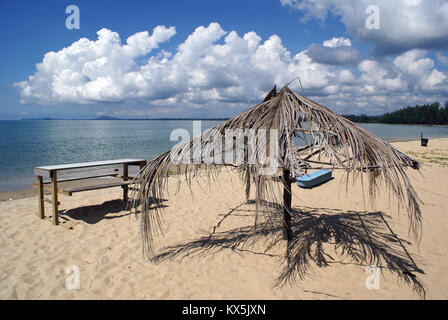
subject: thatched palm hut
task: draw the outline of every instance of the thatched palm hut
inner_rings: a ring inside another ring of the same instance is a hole
[[[282,216],[284,240],[291,240],[291,182],[297,177],[313,169],[330,168],[336,170],[343,170],[346,174],[345,183],[361,179],[371,200],[374,200],[380,185],[384,183],[407,211],[409,222],[409,231],[419,243],[421,235],[421,220],[420,201],[405,172],[406,167],[419,168],[418,162],[396,148],[355,124],[317,103],[291,91],[286,84],[279,92],[274,86],[263,102],[195,137],[150,161],[136,177],[137,187],[134,192],[133,209],[141,214],[141,230],[145,255],[152,257],[152,240],[161,229],[161,222],[163,218],[163,208],[150,199],[162,199],[167,191],[167,181],[169,173],[175,168],[186,177],[186,182],[190,184],[198,171],[205,172],[209,178],[214,179],[221,169],[232,167],[237,169],[246,185],[246,196],[248,201],[251,184],[255,184],[256,192],[256,212],[254,226],[260,223],[261,219],[266,222],[274,221],[273,217]],[[226,144],[226,135],[230,131],[230,137],[236,144]],[[260,155],[268,156],[271,163],[262,161]],[[235,157],[232,151],[241,151]],[[272,159],[276,166],[272,169]]]

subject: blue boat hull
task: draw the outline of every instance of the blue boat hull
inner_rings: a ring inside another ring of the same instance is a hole
[[[321,184],[331,179],[332,175],[332,170],[330,169],[322,169],[314,172],[310,174],[306,174],[296,178],[296,182],[299,187],[306,188],[310,188]]]

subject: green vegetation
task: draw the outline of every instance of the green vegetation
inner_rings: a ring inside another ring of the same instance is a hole
[[[407,154],[409,154],[413,156],[424,163],[430,163],[439,165],[443,167],[448,167],[448,153],[444,153],[443,150],[437,149],[426,152],[418,152],[408,151]]]
[[[377,116],[369,116],[365,114],[357,115],[342,115],[346,118],[353,122],[368,123],[404,124],[442,125],[448,125],[448,100],[443,108],[438,102],[432,104],[418,105],[414,107],[409,106],[405,108],[392,112]]]

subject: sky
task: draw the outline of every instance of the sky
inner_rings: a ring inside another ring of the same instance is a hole
[[[48,0],[44,1],[0,0],[0,32],[2,43],[0,54],[0,120],[42,117],[86,119],[104,115],[121,118],[211,118],[230,117],[260,102],[274,85],[281,87],[288,82],[291,89],[329,108],[339,114],[381,114],[411,105],[448,101],[448,0],[270,0],[112,1],[76,1]]]

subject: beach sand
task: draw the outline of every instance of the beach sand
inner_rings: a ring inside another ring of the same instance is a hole
[[[328,258],[328,265],[319,267],[314,261],[308,259],[309,268],[294,282],[276,286],[276,281],[286,264],[283,258],[286,248],[285,242],[281,241],[266,253],[263,245],[239,247],[234,250],[223,247],[224,241],[212,243],[212,252],[201,249],[182,259],[162,259],[157,264],[144,260],[138,221],[126,211],[125,205],[121,200],[121,188],[115,188],[75,194],[71,197],[60,195],[61,225],[55,227],[49,219],[41,220],[37,215],[37,196],[0,202],[0,299],[420,299],[411,286],[385,267],[379,275],[379,289],[367,289],[365,280],[372,274],[365,271],[369,263],[359,263],[335,250],[334,243],[324,243],[324,249],[333,259]],[[408,174],[423,203],[423,236],[420,246],[402,241],[417,266],[426,273],[417,275],[425,287],[427,299],[448,299],[448,275],[444,270],[448,262],[448,194],[448,139],[430,139],[428,147],[421,147],[419,141],[397,142],[392,144],[424,162],[420,171],[408,170]],[[161,201],[164,206],[164,234],[154,242],[158,253],[165,247],[179,245],[188,249],[197,240],[210,234],[214,228],[217,233],[253,225],[255,204],[244,204],[244,188],[236,174],[222,173],[219,184],[210,185],[203,176],[193,186],[193,197],[185,183],[178,194],[174,195],[177,178],[171,176],[169,184],[172,194]],[[405,210],[398,213],[394,200],[390,202],[387,191],[377,199],[375,206],[364,203],[359,180],[346,194],[341,172],[335,172],[333,180],[316,188],[305,190],[293,185],[293,207],[309,217],[325,217],[327,224],[339,217],[352,217],[359,228],[356,232],[388,232],[392,241],[396,238],[381,221],[375,226],[362,229],[358,215],[368,224],[369,217],[380,217],[379,212],[383,214],[393,233],[402,239],[413,240],[408,234],[408,222]],[[80,271],[80,286],[78,290],[66,288],[67,277],[66,268],[75,265]],[[401,253],[396,259],[409,260],[402,247],[395,242],[392,246]],[[47,216],[51,211],[51,205],[46,204]]]

